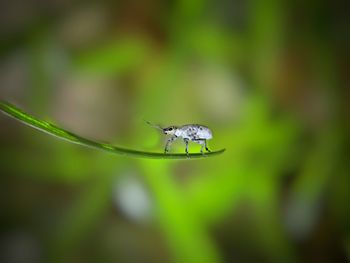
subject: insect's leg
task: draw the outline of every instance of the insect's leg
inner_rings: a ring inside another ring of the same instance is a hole
[[[166,154],[169,150],[171,143],[177,139],[177,137],[176,136],[168,138],[167,142],[165,146],[164,153]]]
[[[203,143],[200,151],[202,154],[204,153],[203,148],[204,148],[204,144]]]
[[[207,152],[211,152],[207,146],[207,140],[204,140],[205,146],[205,148]]]
[[[201,144],[201,149],[200,151],[203,155],[203,151],[205,144],[203,141],[199,141],[199,144]]]
[[[184,139],[184,141],[186,145],[185,151],[187,155],[189,155],[188,148],[189,139]]]

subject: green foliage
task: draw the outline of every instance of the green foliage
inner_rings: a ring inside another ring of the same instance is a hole
[[[103,138],[132,146],[128,149],[90,140],[35,117],[6,102],[0,102],[0,111],[32,127],[64,140],[99,150],[89,151],[63,143],[54,143],[49,137],[10,125],[1,125],[8,120],[0,117],[0,189],[5,204],[1,208],[5,232],[28,228],[50,259],[40,261],[65,262],[252,262],[345,261],[350,251],[349,167],[348,156],[349,127],[348,114],[340,112],[349,104],[336,86],[345,79],[341,70],[344,59],[342,45],[336,46],[344,36],[341,29],[347,27],[342,16],[332,18],[338,7],[321,2],[231,1],[180,0],[167,2],[93,1],[79,4],[66,15],[59,15],[54,24],[37,21],[26,29],[23,35],[11,37],[6,45],[0,45],[4,66],[6,89],[1,98],[7,100],[13,95],[31,110],[43,116],[51,115],[51,109],[74,129],[92,132],[88,137]],[[168,125],[199,122],[213,128],[214,138],[210,143],[214,149],[223,144],[230,151],[221,150],[206,154],[163,154],[152,151],[162,146],[159,134],[140,122],[141,118]],[[127,209],[136,209],[148,215],[144,217],[127,214]],[[135,181],[130,189],[121,183],[123,178],[131,178]],[[143,190],[142,201],[148,200],[149,206],[140,206],[136,199]],[[26,19],[15,18],[10,31]],[[136,158],[116,158],[103,152],[127,156]],[[131,150],[140,148],[146,151]]]
[[[139,151],[117,147],[109,144],[104,143],[100,143],[84,138],[50,123],[36,118],[26,113],[12,105],[6,102],[0,102],[0,110],[6,113],[10,116],[24,123],[25,124],[61,139],[77,144],[101,150],[121,155],[143,158],[166,159],[182,159],[203,158],[217,155],[222,153],[226,150],[224,149],[218,151],[214,151],[204,154],[199,153],[183,154],[174,154],[154,153]]]

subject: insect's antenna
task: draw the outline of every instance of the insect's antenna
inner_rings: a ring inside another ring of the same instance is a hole
[[[146,120],[144,120],[146,123],[152,127],[160,130],[163,131],[163,128],[161,126],[153,124],[150,122]]]

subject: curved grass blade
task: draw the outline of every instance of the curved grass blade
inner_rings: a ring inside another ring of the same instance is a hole
[[[7,102],[0,101],[0,110],[12,117],[22,122],[27,125],[44,132],[64,140],[77,144],[109,152],[116,154],[124,155],[132,157],[144,158],[163,159],[181,159],[202,158],[214,156],[223,153],[226,149],[222,149],[218,151],[209,152],[204,155],[200,153],[193,153],[188,155],[184,154],[168,154],[149,152],[140,151],[118,147],[110,144],[96,142],[82,137],[73,133],[63,129],[55,125],[45,121],[38,119],[23,111],[19,109],[13,105]]]

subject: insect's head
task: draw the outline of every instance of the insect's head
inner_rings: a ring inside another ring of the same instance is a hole
[[[164,135],[165,134],[170,135],[174,135],[177,128],[176,126],[168,126],[170,127],[163,128]]]
[[[164,128],[160,127],[162,126],[152,124],[152,123],[148,121],[144,121],[148,124],[153,127],[162,131],[163,131],[164,134],[170,135],[174,135],[176,130],[177,130],[177,127],[175,126],[171,126]]]

